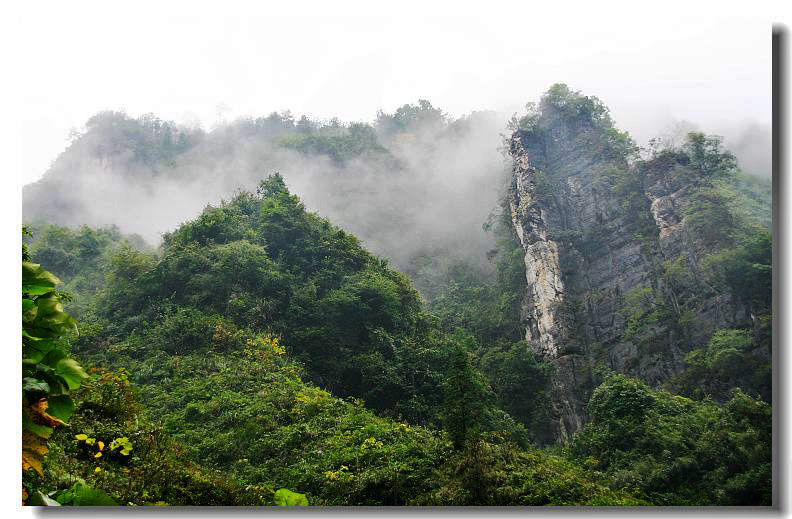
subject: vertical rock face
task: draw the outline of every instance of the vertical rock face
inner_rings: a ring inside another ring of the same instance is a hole
[[[511,136],[512,176],[509,203],[513,228],[525,254],[526,287],[522,310],[526,338],[536,353],[557,366],[551,391],[557,425],[553,440],[563,440],[580,428],[586,418],[585,405],[602,370],[612,370],[641,377],[657,385],[682,370],[684,353],[700,345],[719,327],[745,325],[747,313],[728,296],[702,284],[694,298],[677,294],[665,271],[676,261],[692,273],[708,250],[705,242],[685,224],[685,211],[697,186],[687,178],[684,158],[630,165],[632,149],[628,139],[613,128],[606,110],[591,98],[547,95],[534,113]],[[669,312],[654,325],[651,320],[637,332],[629,328],[630,315],[641,315],[636,306],[645,305],[648,316],[660,299]],[[694,310],[684,315],[678,298],[687,297],[686,307]]]
[[[513,194],[514,198],[510,205],[512,221],[518,237],[525,251],[525,264],[528,293],[525,312],[528,317],[526,335],[536,346],[537,350],[546,356],[556,356],[560,347],[560,325],[558,310],[564,294],[558,244],[550,238],[550,227],[547,221],[548,213],[535,197],[536,187],[534,176],[536,172],[532,167],[525,153],[518,153],[515,159]]]

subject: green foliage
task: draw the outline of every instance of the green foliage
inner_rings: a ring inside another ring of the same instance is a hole
[[[682,146],[653,151],[652,157],[638,163],[638,172],[646,184],[659,183],[673,190],[685,191],[684,204],[681,210],[684,224],[704,246],[710,249],[718,249],[731,246],[731,242],[744,225],[744,217],[742,208],[747,198],[737,187],[745,176],[739,174],[734,156],[723,148],[720,137],[693,132],[688,134]]]
[[[607,127],[612,126],[612,122],[609,115],[607,107],[597,98],[582,95],[579,91],[572,91],[566,84],[558,83],[551,86],[543,96],[540,102],[540,108],[544,108],[551,107],[563,113],[566,117],[583,119],[591,121]]]
[[[746,392],[769,402],[772,394],[772,379],[770,367],[759,343],[754,335],[747,330],[733,329],[720,329],[712,336],[705,347],[694,349],[685,356],[686,369],[669,382],[670,387],[678,388],[681,394],[699,399],[706,397],[710,397],[723,401],[727,400],[730,393],[734,388],[739,387]]]
[[[365,154],[388,154],[387,150],[379,144],[375,130],[367,124],[361,123],[353,123],[346,127],[338,126],[323,127],[316,130],[310,128],[304,133],[295,133],[282,138],[279,142],[280,146],[298,151],[306,155],[325,155],[337,162],[343,162]]]
[[[683,209],[684,222],[709,247],[718,248],[730,245],[737,224],[734,213],[730,208],[734,203],[725,196],[724,191],[717,186],[705,187],[697,189],[689,201],[688,205]]]
[[[44,476],[43,464],[49,449],[46,441],[57,427],[66,423],[73,415],[75,407],[69,393],[79,388],[87,375],[76,361],[68,356],[68,335],[77,332],[76,321],[64,311],[60,295],[54,290],[59,281],[57,277],[37,264],[31,263],[27,247],[23,245],[22,256],[22,461],[23,496],[33,496],[33,504],[46,504],[51,501],[38,490],[38,477],[30,471],[35,471],[39,478]],[[23,227],[23,236],[29,235],[29,231]]]
[[[520,118],[514,117],[509,125],[509,129],[517,132],[525,140],[534,140],[538,142],[553,137],[546,133],[548,128],[560,119],[567,130],[575,134],[586,133],[590,139],[593,147],[601,157],[623,163],[626,158],[634,156],[637,152],[637,148],[629,135],[616,129],[610,116],[608,108],[595,96],[585,96],[581,92],[571,90],[566,84],[558,83],[551,86],[537,104],[529,103],[526,107],[527,114]]]
[[[552,365],[537,358],[525,341],[512,343],[497,343],[483,350],[479,365],[482,372],[488,379],[497,398],[498,405],[516,420],[526,426],[528,436],[536,442],[547,443],[551,441],[548,429],[550,405],[549,385],[553,369]]]
[[[733,176],[737,167],[735,156],[722,148],[722,137],[692,132],[687,135],[687,140],[682,149],[689,158],[689,165],[700,175],[705,178],[723,178]]]
[[[398,134],[413,133],[424,131],[437,131],[443,127],[446,121],[446,116],[440,109],[433,107],[429,101],[421,99],[417,105],[406,104],[398,108],[392,115],[379,111],[377,115],[376,126],[377,130],[387,137],[391,137]]]
[[[725,379],[730,375],[729,371],[735,372],[741,368],[740,361],[743,353],[752,345],[753,339],[746,330],[720,330],[711,337],[703,358],[691,352],[685,361],[692,365],[700,365],[705,368],[722,372]]]
[[[152,423],[145,415],[125,370],[113,371],[92,370],[96,374],[74,394],[78,409],[71,419],[69,430],[59,430],[52,436],[47,475],[41,485],[62,504],[85,506],[98,494],[119,504],[142,505],[163,504],[178,505],[272,505],[272,493],[262,494],[248,491],[244,486],[230,478],[207,470],[187,460],[185,450],[170,438],[162,427]]]
[[[417,422],[436,421],[436,404],[443,398],[435,391],[442,381],[449,341],[421,309],[421,300],[406,278],[364,250],[357,239],[307,211],[297,198],[289,193],[280,175],[274,175],[261,184],[256,195],[245,192],[218,208],[209,208],[197,219],[166,236],[160,259],[122,246],[110,259],[107,289],[97,297],[96,312],[106,326],[105,336],[114,340],[135,336],[140,356],[149,354],[152,348],[172,354],[186,354],[196,350],[240,348],[245,342],[234,338],[240,329],[268,331],[283,338],[293,355],[304,363],[311,378],[338,395],[362,397],[370,407]],[[227,335],[225,342],[214,339],[215,332]]]
[[[54,427],[68,419],[73,411],[73,405],[68,395],[70,391],[77,388],[86,375],[77,362],[67,356],[68,346],[65,336],[77,330],[75,320],[64,311],[60,298],[54,289],[59,280],[39,265],[22,261],[22,322],[23,430],[46,439]],[[37,451],[27,453],[37,460],[26,465],[35,468],[41,473],[40,462],[35,454],[43,454]],[[23,469],[26,463],[23,455]]]
[[[753,399],[737,390],[723,408],[708,400],[697,402],[662,391],[653,391],[644,382],[614,374],[595,390],[589,403],[590,422],[576,435],[568,449],[570,455],[604,483],[615,489],[639,489],[649,502],[661,505],[771,505],[771,409],[767,404]]]
[[[79,506],[116,506],[119,504],[104,492],[82,483],[78,482],[68,489],[60,492],[56,494],[56,500],[60,505]]]
[[[649,328],[658,324],[667,317],[668,311],[663,301],[651,287],[641,286],[637,286],[624,294],[624,302],[621,312],[625,322],[624,338],[629,339],[638,337]]]
[[[649,504],[628,491],[615,491],[590,480],[582,470],[561,457],[536,450],[522,450],[496,436],[489,436],[470,443],[466,449],[455,456],[438,473],[438,488],[417,500],[415,504],[427,505],[462,506],[466,505],[495,506],[634,506]]]
[[[67,280],[67,289],[73,292],[93,292],[103,284],[103,272],[108,251],[125,242],[140,250],[146,250],[146,243],[138,235],[124,236],[116,226],[94,229],[84,226],[74,229],[48,224],[38,224],[31,227],[33,236],[27,238],[31,256],[37,261],[47,265],[55,274]]]
[[[60,295],[53,290],[60,280],[38,265],[29,262],[29,253],[24,246],[22,271],[23,311],[23,481],[30,505],[106,506],[130,502],[142,504],[147,501],[145,493],[165,488],[164,495],[174,503],[197,504],[215,504],[220,501],[217,495],[205,503],[190,501],[192,488],[197,482],[193,469],[185,469],[173,445],[152,427],[140,424],[139,408],[130,392],[126,373],[106,374],[86,386],[87,375],[76,361],[67,356],[68,346],[66,335],[76,330],[76,323],[63,309]],[[69,441],[70,433],[56,426],[65,424],[68,419],[72,429],[90,431],[90,436],[82,432]],[[52,244],[51,235],[69,236],[51,228],[39,252]],[[142,456],[131,456],[134,447],[131,435],[142,449]],[[156,476],[168,466],[178,468],[160,479]],[[96,257],[95,251],[79,262],[89,262]],[[82,229],[79,236],[92,236],[92,231]],[[136,496],[132,487],[136,473],[138,486]],[[79,411],[71,397],[77,397]],[[228,502],[228,496],[222,496],[222,502]],[[203,485],[217,485],[207,480]],[[46,493],[43,488],[56,488]],[[111,497],[103,488],[116,496]]]
[[[470,442],[476,440],[480,434],[488,402],[492,397],[488,387],[473,367],[471,355],[462,344],[457,344],[451,353],[449,375],[443,386],[446,408],[443,414],[445,422],[445,429],[449,432],[455,448],[460,449]]]
[[[704,260],[703,264],[714,276],[716,282],[732,290],[737,298],[747,305],[758,314],[768,313],[772,306],[772,237],[768,231],[758,226],[748,228],[738,236],[736,242],[733,246],[711,255]]]
[[[258,488],[268,500],[274,497],[263,489],[294,488],[307,495],[312,504],[404,504],[414,495],[428,491],[432,472],[445,458],[451,447],[443,434],[379,417],[364,408],[360,401],[344,401],[300,379],[301,367],[287,359],[278,340],[263,338],[242,350],[229,353],[193,353],[179,356],[151,355],[143,359],[120,357],[114,362],[128,365],[140,385],[141,397],[152,419],[163,424],[166,433],[184,446],[183,458],[200,461],[207,468],[219,471],[240,485]],[[133,457],[145,451],[146,436],[123,429],[109,429],[104,438],[127,436],[134,444]],[[160,492],[151,496],[175,505],[175,497]],[[109,402],[109,398],[91,396],[90,402]],[[228,500],[242,499],[231,495]]]
[[[670,146],[660,149],[653,149],[650,158],[642,162],[642,166],[647,166],[644,170],[653,182],[663,177],[673,185],[682,182],[686,182],[705,186],[715,181],[722,180],[732,181],[737,173],[737,166],[735,158],[731,153],[723,149],[721,136],[708,135],[698,132],[689,132],[681,146]]]
[[[449,333],[461,328],[474,335],[480,344],[490,344],[503,337],[518,340],[520,336],[519,318],[515,308],[520,300],[511,289],[500,282],[506,276],[505,272],[498,277],[485,273],[471,263],[454,263],[439,272],[429,272],[435,265],[428,265],[414,274],[422,281],[422,292],[428,300],[427,310],[439,318],[441,326]]]
[[[517,421],[520,426],[506,426],[513,440],[524,445],[528,439],[548,441],[547,423],[549,403],[548,385],[551,366],[537,359],[525,342],[520,341],[524,332],[521,325],[520,306],[525,275],[524,252],[514,236],[507,203],[504,198],[499,212],[493,212],[484,227],[495,235],[496,247],[488,255],[495,268],[495,275],[488,275],[469,263],[451,263],[439,276],[429,277],[426,271],[419,270],[412,276],[422,281],[422,291],[428,298],[428,309],[440,318],[440,322],[447,333],[456,333],[460,343],[465,343],[465,335],[475,340],[475,344],[469,344],[466,349],[475,353],[477,368],[465,368],[460,349],[455,350],[456,368],[458,373],[468,370],[467,382],[458,384],[457,393],[467,385],[467,392],[478,393],[476,398],[489,399],[508,414],[509,418]],[[454,407],[445,413],[447,424],[454,419],[454,411],[469,419],[477,414],[480,430],[506,430],[493,426],[499,419],[490,412],[462,410],[465,400],[456,396],[446,400],[454,403]],[[478,370],[484,375],[489,388],[485,388],[482,381],[476,382]],[[457,433],[457,442],[460,446],[465,435]]]
[[[277,506],[308,506],[308,501],[305,495],[291,491],[287,489],[280,489],[274,493],[274,504]]]
[[[499,208],[492,212],[483,226],[484,230],[494,235],[496,248],[488,252],[488,258],[495,267],[495,275],[487,274],[470,262],[456,261],[441,271],[441,275],[432,277],[422,270],[415,272],[412,276],[421,281],[422,292],[429,300],[428,309],[440,319],[444,329],[451,332],[461,328],[474,335],[480,346],[485,348],[501,340],[519,341],[523,334],[520,319],[521,287],[525,279],[524,253],[512,230],[508,200],[504,197]]]
[[[750,174],[738,173],[734,177],[731,187],[735,190],[736,196],[740,201],[740,209],[745,213],[747,220],[757,222],[769,230],[772,228],[772,186],[771,179],[754,176]]]
[[[132,118],[121,112],[106,111],[91,117],[86,124],[86,133],[76,136],[72,145],[87,146],[92,155],[98,158],[129,153],[134,161],[153,166],[171,163],[176,155],[184,153],[203,139],[202,130],[188,130],[171,122],[162,120],[149,113],[137,118]],[[103,139],[95,139],[94,135],[101,135]]]
[[[594,391],[588,405],[588,412],[593,423],[604,422],[616,422],[623,419],[641,420],[655,404],[655,399],[650,389],[642,381],[626,377],[622,375],[614,375]],[[620,444],[616,444],[612,447],[620,448]]]
[[[378,417],[356,401],[342,400],[300,379],[300,366],[288,359],[278,341],[264,337],[240,351],[173,356],[155,355],[139,360],[123,356],[123,348],[117,348],[117,363],[127,363],[140,382],[141,397],[153,419],[164,424],[165,430],[153,444],[147,424],[134,409],[122,420],[117,412],[111,392],[129,393],[131,386],[124,384],[124,374],[105,374],[86,389],[80,408],[86,424],[103,424],[84,429],[95,439],[126,436],[135,443],[131,458],[99,458],[103,470],[93,477],[95,445],[84,454],[72,454],[87,465],[82,473],[113,497],[137,503],[160,499],[170,504],[210,504],[217,494],[181,483],[170,488],[171,481],[183,481],[180,466],[186,459],[199,460],[208,470],[219,471],[228,478],[216,492],[226,492],[224,504],[238,504],[255,500],[278,503],[275,488],[297,488],[314,505],[497,504],[535,505],[552,504],[641,504],[630,493],[612,491],[587,479],[581,470],[555,456],[535,451],[523,451],[500,436],[488,434],[475,422],[487,420],[487,409],[480,404],[486,390],[476,379],[466,352],[458,351],[456,375],[450,378],[447,389],[457,398],[457,408],[448,411],[456,427],[451,430],[463,444],[455,450],[447,433]],[[113,486],[109,486],[123,466],[131,470]],[[118,490],[128,484],[134,492],[125,494]],[[70,450],[80,443],[66,438]],[[463,430],[463,409],[470,415]],[[156,462],[164,467],[156,471],[148,464]],[[174,438],[185,450],[178,449],[168,437]],[[147,462],[150,451],[158,456]]]

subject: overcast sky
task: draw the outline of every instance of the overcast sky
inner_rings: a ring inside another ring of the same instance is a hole
[[[299,1],[266,13],[262,3],[215,2],[213,10],[193,8],[199,4],[174,2],[163,5],[129,2],[126,10],[113,3],[18,8],[6,19],[15,29],[18,109],[16,162],[23,184],[38,179],[66,144],[69,132],[99,110],[124,110],[133,116],[151,112],[163,118],[210,127],[219,120],[289,109],[296,115],[371,121],[379,108],[388,111],[423,97],[456,117],[474,110],[519,111],[554,82],[565,82],[573,88],[599,97],[610,107],[616,123],[642,142],[676,119],[688,120],[709,131],[750,122],[771,123],[771,26],[774,4],[751,5],[750,17],[729,3],[653,2],[638,11],[631,3],[616,3],[606,8],[592,3],[554,2],[541,8],[537,2],[523,2],[518,10],[496,2],[478,3],[480,11],[461,3],[452,13],[417,2],[392,3],[389,13],[365,3],[348,3],[345,9],[317,3],[309,10]],[[287,16],[301,12],[317,15],[310,18]],[[330,16],[354,13],[360,17]]]

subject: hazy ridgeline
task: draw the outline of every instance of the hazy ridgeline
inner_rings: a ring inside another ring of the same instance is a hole
[[[205,131],[165,122],[151,115],[135,119],[118,112],[103,112],[88,120],[82,132],[74,134],[70,145],[55,161],[41,180],[23,189],[24,221],[48,221],[68,225],[117,225],[125,233],[137,233],[153,244],[158,244],[163,233],[196,216],[208,204],[216,205],[242,189],[253,190],[259,181],[276,170],[282,174],[292,192],[300,196],[309,210],[315,211],[359,237],[370,251],[391,259],[403,272],[413,273],[423,265],[463,258],[489,272],[486,253],[495,243],[481,227],[497,204],[507,178],[500,147],[508,116],[492,112],[476,112],[454,120],[424,100],[415,105],[405,105],[392,114],[378,113],[374,124],[311,121],[305,117],[297,120],[288,112],[265,117],[241,119]],[[737,155],[747,173],[769,178],[770,131],[756,126],[727,129],[725,142]],[[665,143],[676,142],[695,126],[681,121],[656,132]]]
[[[291,190],[300,196],[309,210],[317,212],[360,237],[369,250],[392,259],[402,270],[410,270],[410,261],[420,255],[448,254],[478,259],[483,266],[492,241],[482,228],[505,180],[503,158],[498,150],[506,119],[495,114],[479,112],[453,121],[424,101],[420,106],[406,106],[390,116],[380,113],[375,124],[316,123],[305,118],[296,121],[287,113],[256,119],[243,119],[206,131],[181,127],[150,117],[132,119],[120,113],[104,113],[93,117],[41,180],[24,188],[24,216],[26,221],[47,220],[69,225],[118,225],[125,233],[137,233],[153,244],[159,243],[161,234],[196,216],[208,204],[217,204],[241,189],[254,190],[258,182],[273,172],[281,172]]]

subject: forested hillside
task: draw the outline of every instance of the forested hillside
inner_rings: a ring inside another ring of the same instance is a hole
[[[47,289],[75,317],[79,333],[57,339],[85,369],[81,384],[73,388],[74,411],[51,434],[42,469],[22,472],[26,495],[67,504],[99,495],[118,504],[345,505],[771,505],[771,408],[772,250],[769,183],[746,173],[717,137],[692,132],[683,141],[642,150],[614,124],[602,102],[556,84],[534,105],[507,124],[488,112],[454,120],[424,100],[378,116],[375,124],[318,122],[285,114],[241,121],[206,132],[146,117],[137,120],[112,112],[95,116],[43,178],[23,192],[25,219],[31,223],[22,260],[39,264],[59,277]],[[24,389],[28,404],[40,397],[45,380],[31,374]]]

